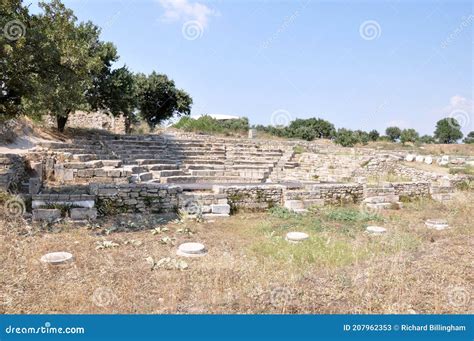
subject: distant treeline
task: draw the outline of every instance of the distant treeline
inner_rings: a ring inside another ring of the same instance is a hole
[[[368,132],[360,130],[352,130],[344,128],[336,129],[334,125],[326,120],[318,118],[292,120],[288,126],[271,126],[258,125],[251,127],[259,131],[272,135],[285,138],[300,139],[311,141],[317,139],[329,139],[340,145],[349,147],[358,144],[367,144],[371,141],[382,141],[406,143],[423,143],[427,144],[434,143],[455,143],[463,137],[459,124],[454,118],[445,118],[437,122],[433,136],[429,135],[420,136],[418,132],[414,129],[402,129],[394,126],[386,128],[385,135],[381,135],[377,130],[372,130]],[[244,133],[250,128],[249,123],[247,118],[224,120],[218,120],[209,116],[203,116],[197,119],[187,117],[182,117],[180,121],[173,126],[186,131],[212,133]],[[470,132],[463,141],[465,143],[474,143],[474,132]]]

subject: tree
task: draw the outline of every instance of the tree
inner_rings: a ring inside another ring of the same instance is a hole
[[[369,133],[369,139],[372,141],[377,141],[379,139],[380,135],[378,131],[376,130],[371,130]]]
[[[429,135],[423,135],[422,137],[421,135],[420,142],[427,144],[434,144],[435,142],[435,140],[433,136]]]
[[[143,119],[153,128],[162,121],[170,118],[176,114],[178,116],[190,114],[192,103],[192,98],[183,90],[177,89],[173,80],[171,80],[165,75],[153,72],[148,76],[140,74],[136,76],[138,107],[141,118]]]
[[[84,109],[88,107],[86,95],[88,91],[93,85],[94,76],[100,74],[104,67],[110,66],[111,62],[117,59],[115,47],[110,43],[104,43],[99,40],[100,29],[90,22],[77,24],[77,19],[71,10],[66,8],[59,0],[54,0],[49,3],[42,2],[39,6],[43,9],[43,13],[33,17],[32,22],[34,27],[41,35],[36,56],[38,66],[36,81],[34,85],[35,91],[24,96],[27,110],[38,113],[50,114],[56,117],[59,131],[63,131],[70,113],[79,109]]]
[[[317,118],[310,118],[308,119],[297,119],[291,122],[289,126],[286,129],[288,137],[301,138],[307,140],[312,140],[316,138],[330,138],[334,137],[335,133],[335,129],[333,124],[323,119]]]
[[[463,137],[463,133],[461,131],[461,127],[457,120],[449,117],[439,120],[436,125],[436,129],[434,133],[434,137],[441,143],[451,144],[456,142]]]
[[[334,142],[344,147],[351,147],[355,145],[355,144],[359,142],[358,138],[355,135],[353,131],[344,128],[340,128],[337,132]]]
[[[417,133],[415,129],[404,129],[401,133],[400,137],[400,141],[404,144],[408,142],[412,142],[412,143],[416,142],[419,138],[419,136],[418,131]]]
[[[126,120],[126,131],[128,131],[133,118],[133,114],[137,104],[135,79],[133,73],[129,71],[125,65],[124,67],[113,70],[108,67],[104,67],[100,74],[94,80],[93,85],[88,91],[87,96],[87,100],[90,105],[92,110],[104,110],[115,116],[123,114]]]
[[[353,133],[358,142],[366,145],[367,145],[370,139],[369,135],[368,133],[361,130],[357,130]]]
[[[471,131],[466,137],[463,141],[464,143],[469,144],[474,144],[474,131]]]
[[[385,132],[392,142],[395,142],[400,138],[401,134],[401,129],[393,126],[394,127],[388,127]]]
[[[22,6],[21,0],[0,1],[0,29],[3,29],[0,34],[0,113],[6,118],[15,116],[24,113],[23,100],[24,96],[33,92],[38,66],[35,57],[37,53],[37,43],[42,40],[38,36],[38,32],[32,24],[31,17],[26,7]]]

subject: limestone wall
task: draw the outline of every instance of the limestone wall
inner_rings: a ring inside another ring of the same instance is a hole
[[[362,184],[348,183],[342,184],[317,184],[307,185],[301,190],[288,190],[285,194],[285,200],[302,200],[306,201],[311,200],[321,200],[321,203],[325,205],[347,203],[358,203],[363,199],[364,193],[364,189]]]
[[[274,206],[281,205],[283,204],[283,194],[285,187],[280,185],[252,185],[240,186],[213,186],[214,193],[219,194],[226,194],[228,202],[233,210],[239,209],[255,211],[263,211]]]
[[[77,128],[99,129],[108,131],[113,133],[122,134],[126,133],[126,121],[124,116],[122,115],[115,117],[113,115],[102,112],[93,112],[77,111],[70,114],[67,122],[66,127]],[[47,115],[43,116],[44,123],[51,127],[56,127],[57,125],[55,117]]]
[[[92,184],[90,187],[90,192],[97,196],[97,208],[100,213],[105,214],[142,212],[153,213],[163,213],[176,212],[178,207],[178,195],[182,192],[182,188],[178,186],[148,183],[146,184],[122,184],[118,185],[108,184]]]
[[[400,183],[393,183],[391,184],[395,190],[395,194],[400,196],[419,197],[430,197],[430,182],[402,182]]]

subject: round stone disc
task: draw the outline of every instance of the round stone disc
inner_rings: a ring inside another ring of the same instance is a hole
[[[207,252],[204,245],[200,243],[192,242],[188,242],[190,243],[184,243],[178,246],[177,255],[181,256],[190,257],[199,257],[205,255]]]
[[[441,219],[429,219],[425,221],[425,225],[429,228],[435,229],[438,230],[443,230],[449,227],[447,220]]]
[[[43,255],[41,258],[41,262],[49,264],[56,265],[68,262],[73,260],[73,256],[71,253],[67,252],[52,252],[54,253],[50,253]]]
[[[374,234],[382,234],[386,232],[386,228],[378,226],[368,226],[366,229],[367,232]]]
[[[286,240],[292,242],[300,242],[309,238],[309,235],[305,233],[301,232],[290,232],[286,234]]]

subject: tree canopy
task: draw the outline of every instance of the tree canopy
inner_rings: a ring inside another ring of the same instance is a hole
[[[450,144],[455,143],[464,136],[461,131],[461,127],[457,120],[450,117],[439,120],[436,125],[436,129],[434,133],[434,137],[441,143]]]
[[[386,134],[392,142],[394,142],[398,140],[400,138],[401,134],[401,129],[397,127],[393,126],[392,127],[388,127],[385,132]]]
[[[100,28],[91,22],[79,22],[72,11],[59,0],[38,3],[42,13],[32,15],[20,0],[11,0],[0,3],[0,24],[9,30],[0,36],[0,112],[13,116],[21,114],[38,115],[50,114],[56,117],[59,130],[63,130],[69,114],[77,110],[102,110],[113,115],[123,114],[130,119],[139,111],[142,116],[152,127],[175,114],[184,115],[189,114],[192,102],[191,97],[182,90],[176,88],[174,82],[165,75],[160,75],[155,72],[148,76],[140,74],[136,76],[126,67],[113,68],[119,57],[114,44],[100,40]]]

